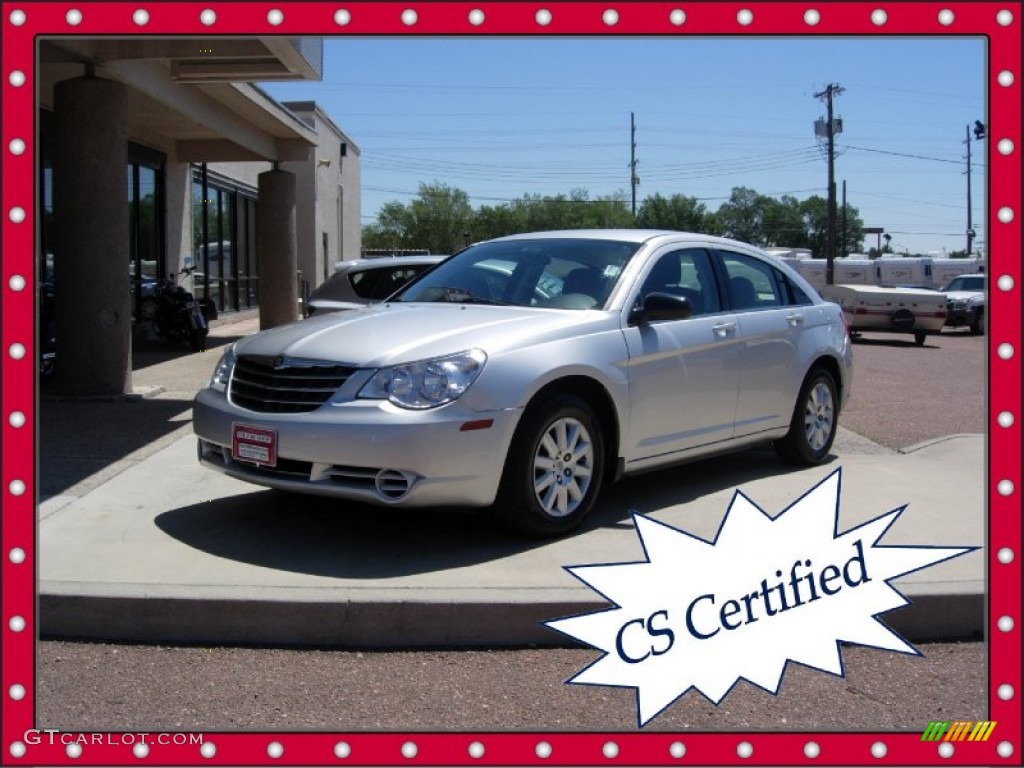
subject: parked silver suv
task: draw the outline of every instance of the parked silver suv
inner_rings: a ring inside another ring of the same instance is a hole
[[[518,235],[475,244],[426,272],[384,303],[352,311],[319,316],[243,338],[227,350],[193,408],[201,463],[257,485],[386,505],[491,505],[508,526],[535,536],[557,535],[573,529],[586,517],[604,483],[626,475],[771,441],[787,462],[814,465],[829,456],[842,404],[850,393],[852,345],[839,306],[822,301],[809,284],[791,269],[749,245],[701,234],[630,230],[593,230]]]
[[[984,324],[986,297],[986,280],[984,274],[965,274],[954,278],[940,290],[947,296],[947,316],[946,325],[953,327],[969,327],[971,332],[976,335],[984,333]]]

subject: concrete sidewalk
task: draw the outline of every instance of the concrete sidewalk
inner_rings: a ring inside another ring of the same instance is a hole
[[[564,566],[637,560],[644,557],[629,514],[632,509],[706,539],[712,539],[737,488],[774,516],[839,466],[843,471],[840,531],[902,506],[908,507],[882,541],[889,544],[981,546],[985,535],[985,462],[982,436],[958,436],[898,454],[842,429],[831,465],[792,472],[765,448],[630,479],[607,490],[581,533],[553,542],[524,541],[499,532],[482,514],[453,510],[389,510],[347,502],[291,496],[243,483],[199,467],[189,421],[191,397],[216,364],[217,351],[155,361],[136,369],[135,384],[150,397],[112,404],[43,400],[38,552],[41,636],[210,644],[225,643],[367,647],[563,645],[566,639],[539,622],[606,606],[601,597],[568,575]],[[885,622],[912,640],[980,637],[984,629],[984,550],[923,570],[895,582],[912,605],[884,615]],[[252,319],[214,329],[213,344],[256,330]]]

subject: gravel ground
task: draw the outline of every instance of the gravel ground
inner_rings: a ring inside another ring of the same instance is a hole
[[[931,336],[923,347],[916,347],[912,340],[899,335],[866,335],[854,344],[855,371],[851,398],[839,421],[844,427],[892,449],[905,448],[924,441],[955,434],[979,434],[987,431],[987,336],[970,336],[962,331],[948,331],[938,336]]]
[[[168,648],[44,642],[39,651],[38,727],[72,730],[210,731],[224,729],[379,731],[497,730],[501,731],[594,730],[636,730],[636,704],[632,690],[563,684],[598,657],[596,651],[581,649],[365,653],[332,651],[223,648]],[[845,679],[792,664],[786,672],[778,697],[743,682],[716,707],[701,695],[691,692],[646,726],[644,730],[918,730],[936,719],[974,719],[986,710],[985,647],[982,643],[921,645],[923,658],[861,648],[844,648]]]

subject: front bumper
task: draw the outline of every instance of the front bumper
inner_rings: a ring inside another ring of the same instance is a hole
[[[356,500],[381,505],[414,507],[439,505],[488,506],[495,500],[506,456],[521,410],[505,410],[482,413],[470,410],[457,401],[439,408],[420,411],[403,410],[384,401],[368,400],[329,403],[312,412],[296,414],[259,413],[236,407],[221,393],[208,388],[196,395],[192,421],[198,438],[198,456],[202,465],[248,482],[289,491]],[[231,454],[233,424],[243,424],[277,432],[277,465],[272,468],[234,460]]]

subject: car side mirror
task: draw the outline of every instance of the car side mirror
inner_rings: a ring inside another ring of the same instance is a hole
[[[688,298],[667,293],[659,292],[653,292],[644,296],[642,303],[639,307],[634,308],[629,317],[629,324],[636,326],[656,322],[688,319],[693,313],[693,308]]]

